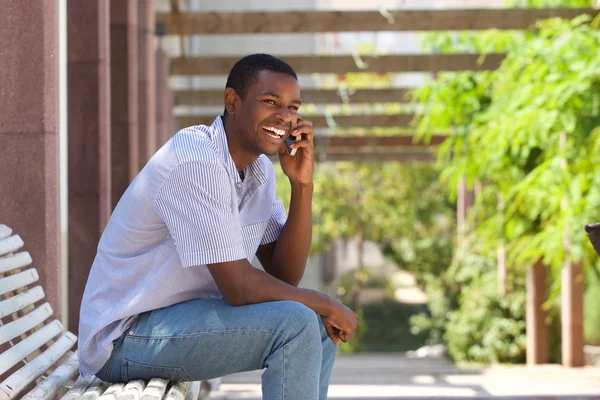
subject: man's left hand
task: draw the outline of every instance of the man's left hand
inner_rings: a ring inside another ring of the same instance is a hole
[[[297,149],[296,154],[292,156],[288,154],[285,145],[282,145],[279,153],[282,170],[292,183],[308,184],[312,184],[313,180],[314,164],[314,148],[313,125],[311,121],[299,117],[297,121],[297,125],[292,131],[289,138],[294,140],[299,134],[303,140],[296,141],[290,146]]]

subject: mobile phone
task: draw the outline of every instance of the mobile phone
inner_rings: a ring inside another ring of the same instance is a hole
[[[289,139],[289,138],[284,141],[286,148],[287,151],[289,155],[293,156],[296,154],[297,150],[296,148],[291,148],[290,145],[296,141],[302,140],[301,135],[297,135],[295,139]]]
[[[600,223],[597,223],[593,224],[585,225],[585,229],[589,239],[595,251],[600,255]]]

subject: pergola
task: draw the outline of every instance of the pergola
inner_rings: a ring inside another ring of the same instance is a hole
[[[45,1],[41,7],[36,0],[9,0],[0,13],[0,43],[6,62],[0,77],[3,94],[0,98],[0,148],[2,152],[0,159],[0,223],[8,224],[27,240],[51,305],[69,319],[69,330],[76,332],[81,295],[96,251],[97,242],[114,206],[128,185],[152,154],[176,131],[175,127],[210,122],[205,117],[173,115],[173,105],[221,106],[223,92],[214,90],[172,91],[168,86],[168,77],[226,74],[238,57],[198,57],[187,55],[170,59],[164,51],[155,47],[156,35],[185,37],[189,35],[387,31],[423,31],[505,29],[526,29],[540,19],[556,16],[570,18],[585,13],[598,13],[592,9],[489,9],[443,10],[318,11],[207,13],[190,13],[180,8],[178,0],[171,0],[171,12],[154,13],[153,0],[66,0],[66,41],[59,36],[59,0]],[[333,116],[338,127],[398,128],[398,134],[382,136],[316,136],[319,161],[433,161],[432,149],[446,139],[443,133],[433,135],[429,143],[417,142],[410,132],[413,114]],[[490,53],[478,64],[479,54],[424,54],[420,55],[394,55],[362,58],[365,65],[359,66],[351,55],[282,56],[298,73],[399,72],[429,72],[495,69],[505,56]],[[568,262],[563,269],[562,319],[563,329],[563,363],[568,366],[583,366],[583,295],[582,266]],[[527,362],[535,364],[548,362],[548,335],[542,305],[546,299],[545,266],[539,262],[527,271]],[[323,104],[406,102],[406,88],[362,89],[343,97],[337,89],[315,89],[303,90],[303,102]],[[68,237],[61,237],[59,214],[59,155],[60,107],[66,108],[68,127],[68,225]],[[68,102],[60,103],[59,55],[66,44]],[[474,196],[462,184],[458,200],[459,225],[463,223]],[[68,242],[68,267],[61,267],[61,243]],[[311,115],[316,128],[330,125],[325,115]],[[67,303],[64,293],[72,297]]]

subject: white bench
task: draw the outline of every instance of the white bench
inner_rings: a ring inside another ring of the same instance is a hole
[[[43,288],[35,283],[40,279],[35,268],[24,269],[32,263],[32,258],[27,251],[15,252],[23,246],[23,240],[8,227],[0,224],[0,400],[19,399],[32,400],[61,398],[67,400],[159,400],[164,398],[170,400],[195,400],[207,394],[214,382],[171,382],[163,379],[155,378],[147,382],[140,380],[132,381],[125,384],[110,384],[94,377],[83,379],[78,376],[78,366],[77,353],[71,351],[77,340],[75,335],[65,330],[62,324],[56,319],[50,321],[53,311],[49,303],[43,302],[44,294]],[[27,394],[23,393],[33,387]]]

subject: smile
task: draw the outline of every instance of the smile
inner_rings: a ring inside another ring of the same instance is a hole
[[[280,140],[284,137],[287,132],[286,130],[268,126],[262,126],[264,127],[262,129],[266,132],[268,136],[274,139]]]

